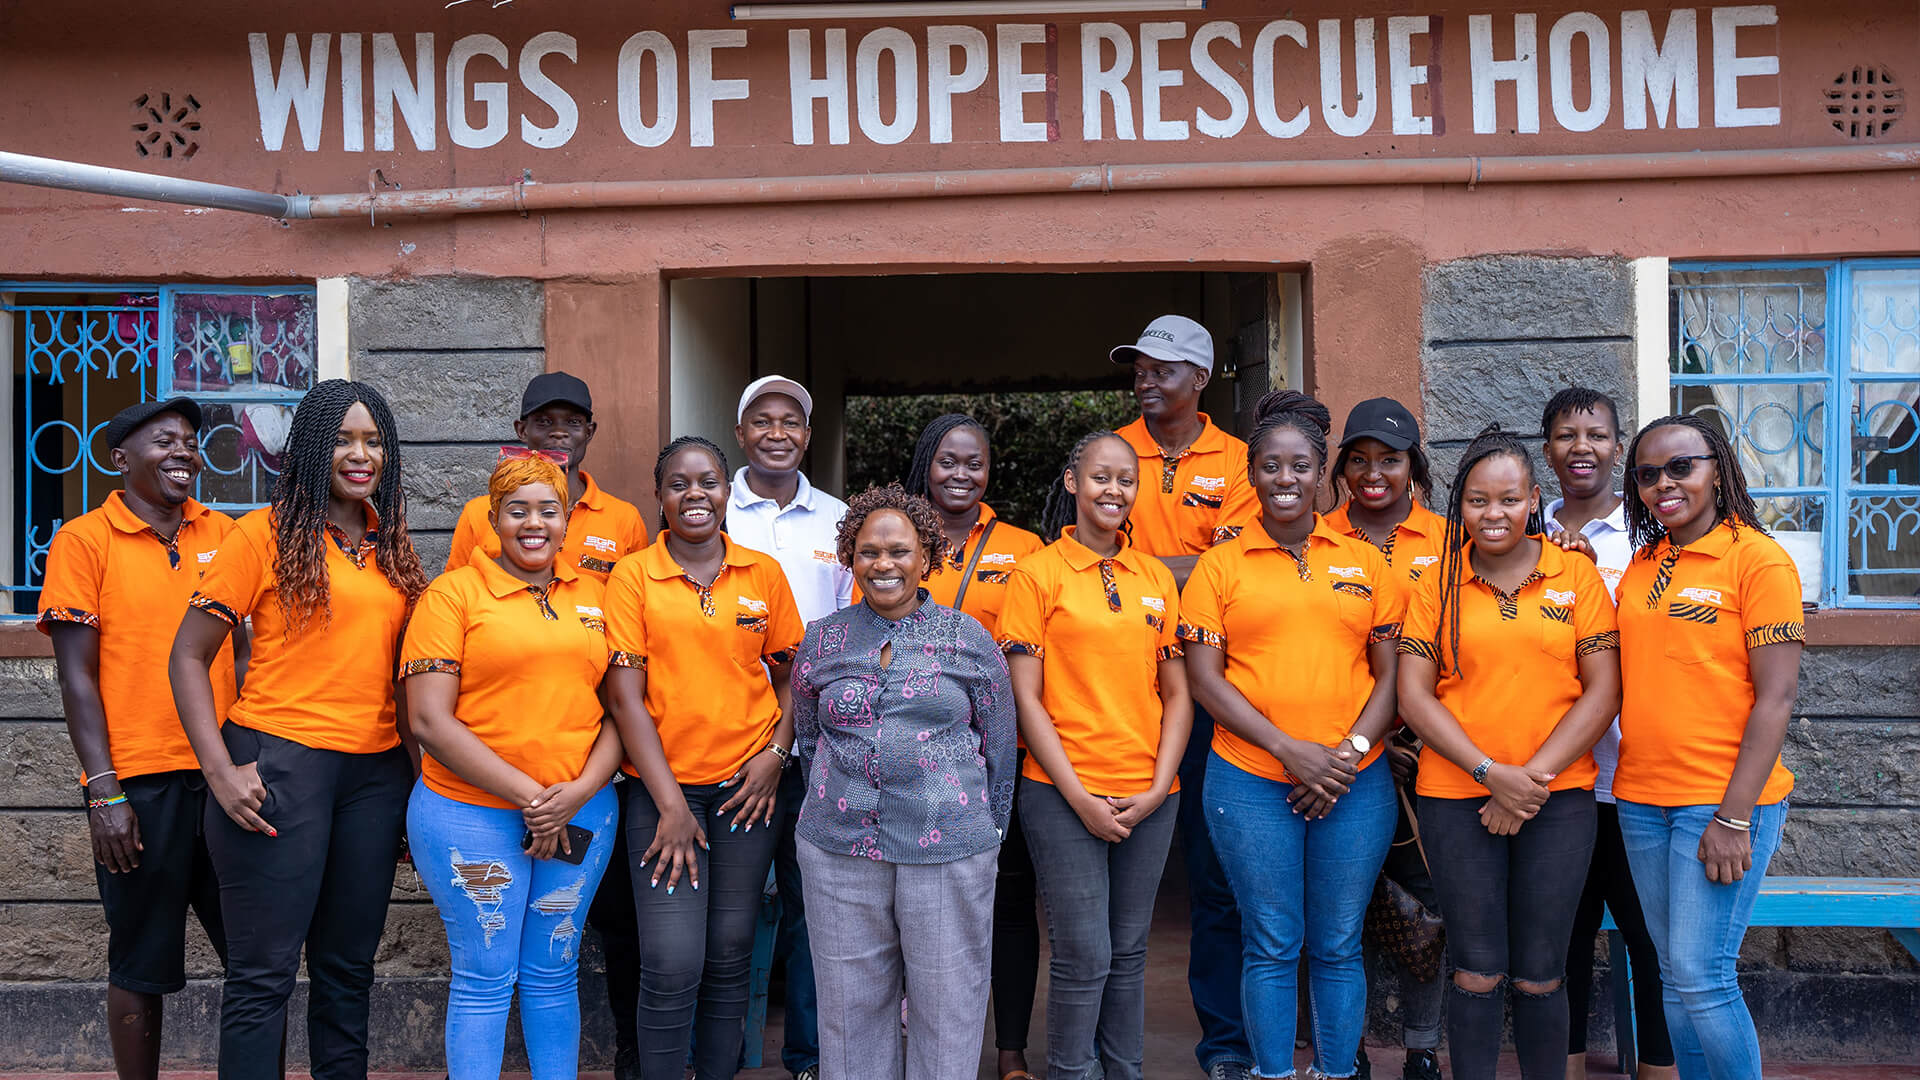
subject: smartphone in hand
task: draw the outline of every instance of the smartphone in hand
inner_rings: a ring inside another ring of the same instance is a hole
[[[581,865],[595,835],[590,831],[568,823],[566,828],[567,847],[571,847],[571,853],[564,847],[556,847],[552,858],[573,865]],[[522,840],[523,850],[530,849],[533,843],[533,834],[529,830],[524,833]]]

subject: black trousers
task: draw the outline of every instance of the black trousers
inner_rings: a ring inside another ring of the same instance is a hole
[[[1536,816],[1511,836],[1492,836],[1477,815],[1487,797],[1464,799],[1420,798],[1418,814],[1446,924],[1448,958],[1457,974],[1499,977],[1503,982],[1562,983],[1546,994],[1512,988],[1514,1038],[1523,1080],[1563,1080],[1569,1019],[1564,977],[1566,952],[1574,915],[1591,856],[1595,829],[1595,800],[1590,789],[1555,791]],[[1504,984],[1486,992],[1465,990],[1456,980],[1450,987],[1446,1026],[1453,1076],[1458,1080],[1493,1080],[1502,1042],[1507,996]]]
[[[1662,982],[1656,947],[1649,933],[1627,859],[1615,803],[1597,803],[1597,830],[1593,855],[1573,927],[1566,965],[1570,1022],[1568,1055],[1586,1053],[1595,939],[1606,908],[1612,910],[1615,922],[1626,940],[1633,971],[1634,1006],[1639,1061],[1654,1066],[1673,1066],[1676,1061],[1665,1019]]]
[[[1040,937],[1037,903],[1037,881],[1017,802],[998,856],[991,959],[991,989],[996,1049],[1004,1051],[1026,1051],[1036,991]],[[1017,762],[1024,763],[1026,750],[1019,751]]]
[[[222,1003],[219,1072],[220,1080],[277,1080],[287,1007],[304,950],[309,976],[308,1031],[310,1070],[314,1080],[364,1080],[368,1070],[367,1036],[375,954],[382,935],[404,827],[406,803],[413,778],[408,756],[401,747],[369,755],[316,749],[229,722],[222,733],[235,763],[255,762],[268,796],[259,813],[277,831],[275,836],[243,830],[211,799],[207,799],[205,835],[218,877],[228,946],[228,970]]]

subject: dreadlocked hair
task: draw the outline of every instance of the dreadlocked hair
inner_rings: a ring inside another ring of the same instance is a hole
[[[429,583],[408,533],[401,476],[402,449],[390,408],[382,395],[370,384],[340,379],[319,381],[303,396],[293,416],[279,476],[272,491],[270,516],[275,538],[274,574],[289,633],[304,630],[316,613],[331,620],[330,585],[326,556],[329,543],[327,513],[331,497],[336,437],[345,415],[356,404],[364,405],[373,420],[381,443],[382,459],[376,486],[370,501],[378,519],[375,547],[376,565],[392,585],[404,592],[410,607]]]
[[[1441,583],[1440,609],[1434,638],[1431,642],[1441,674],[1459,671],[1460,607],[1461,576],[1465,565],[1467,537],[1463,511],[1465,484],[1474,468],[1494,457],[1510,457],[1519,461],[1524,468],[1529,489],[1537,483],[1537,472],[1526,443],[1515,433],[1505,431],[1497,422],[1484,427],[1467,447],[1456,470],[1449,494],[1446,517],[1446,530],[1441,560],[1437,568]],[[1529,513],[1525,528],[1528,534],[1544,533],[1544,520],[1537,504]]]
[[[935,418],[923,429],[916,442],[908,472],[903,479],[902,486],[907,494],[925,497],[929,490],[929,471],[939,447],[949,433],[960,428],[972,428],[980,432],[983,444],[989,443],[988,433],[981,423],[969,415],[958,413],[948,413]]]
[[[662,485],[665,466],[674,457],[687,448],[697,448],[711,454],[723,479],[730,477],[727,459],[723,451],[711,441],[698,435],[683,435],[672,440],[658,453],[653,470],[653,476],[656,493]],[[660,512],[660,531],[665,532],[669,528],[663,506]]]
[[[1073,446],[1062,469],[1049,489],[1044,504],[1041,523],[1041,537],[1050,542],[1059,538],[1065,527],[1074,524],[1077,519],[1076,497],[1066,489],[1065,474],[1071,471],[1078,478],[1081,459],[1086,448],[1103,439],[1118,439],[1125,443],[1122,437],[1110,430],[1096,430],[1083,435]],[[1122,527],[1131,536],[1131,517]]]
[[[540,457],[503,459],[497,463],[489,480],[488,491],[490,511],[497,520],[503,501],[520,488],[536,484],[543,484],[553,488],[564,504],[569,489],[564,470],[553,462]]]
[[[871,515],[884,511],[895,511],[907,516],[926,554],[926,565],[922,573],[922,580],[943,566],[948,556],[950,545],[937,513],[930,502],[922,496],[908,493],[898,482],[881,487],[871,487],[848,500],[848,508],[838,527],[836,540],[837,558],[844,567],[851,568],[859,531]]]
[[[1250,480],[1253,475],[1253,460],[1259,446],[1269,435],[1283,428],[1290,428],[1299,432],[1307,439],[1323,472],[1328,461],[1327,436],[1331,428],[1331,415],[1326,406],[1308,394],[1295,390],[1273,390],[1263,395],[1255,406],[1255,425],[1249,437],[1248,473]]]
[[[1547,402],[1542,412],[1541,429],[1543,437],[1550,437],[1554,422],[1563,415],[1574,415],[1584,412],[1594,412],[1604,408],[1611,421],[1616,434],[1620,431],[1619,409],[1614,400],[1607,394],[1587,387],[1571,386],[1558,391]]]
[[[1727,521],[1735,531],[1744,526],[1770,536],[1760,519],[1757,506],[1749,491],[1743,470],[1732,446],[1719,427],[1696,415],[1682,414],[1663,417],[1650,422],[1635,435],[1627,451],[1628,482],[1625,486],[1624,502],[1630,540],[1642,558],[1652,559],[1655,545],[1668,533],[1641,498],[1638,484],[1631,481],[1631,471],[1637,461],[1637,450],[1648,434],[1662,427],[1681,426],[1696,431],[1703,439],[1716,467],[1718,482],[1715,494],[1716,522]]]

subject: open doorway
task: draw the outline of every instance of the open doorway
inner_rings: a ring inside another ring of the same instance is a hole
[[[953,395],[990,395],[1021,423],[1057,416],[1122,423],[1136,414],[1124,396],[1129,376],[1107,360],[1108,349],[1132,341],[1151,318],[1168,313],[1186,314],[1209,328],[1216,343],[1216,369],[1202,406],[1225,430],[1244,434],[1259,396],[1275,386],[1302,387],[1301,274],[1272,272],[1172,271],[674,279],[669,285],[669,428],[673,434],[701,434],[731,449],[737,393],[753,378],[778,372],[807,384],[815,403],[808,477],[836,494],[897,476],[910,459],[913,436],[900,434],[957,405]],[[1083,430],[1069,426],[1034,444],[1026,469],[1052,469]],[[1055,409],[1037,406],[1064,393],[1079,396]],[[888,454],[899,459],[892,473],[884,465]]]

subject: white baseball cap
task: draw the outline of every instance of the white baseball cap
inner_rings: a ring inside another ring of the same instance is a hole
[[[1117,364],[1131,364],[1139,353],[1164,361],[1188,363],[1209,372],[1213,371],[1213,342],[1210,334],[1200,323],[1181,315],[1169,314],[1155,319],[1142,331],[1136,343],[1116,347],[1110,351],[1110,359]]]
[[[797,382],[783,376],[769,375],[756,380],[748,385],[739,399],[736,422],[743,423],[746,411],[758,398],[771,393],[783,394],[792,398],[800,405],[804,416],[809,424],[812,406],[811,397],[807,390]]]

